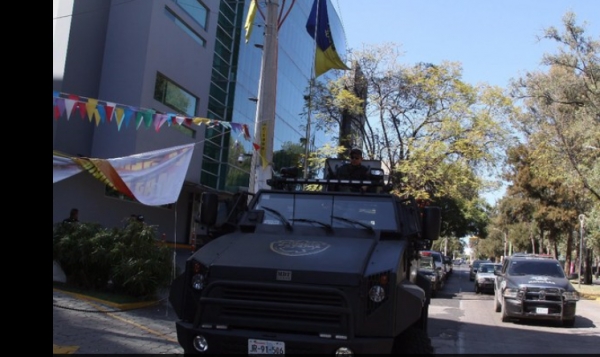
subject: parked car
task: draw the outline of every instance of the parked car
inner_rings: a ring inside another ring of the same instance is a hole
[[[446,265],[444,262],[443,256],[441,252],[432,250],[428,250],[420,252],[423,253],[427,253],[427,254],[432,256],[437,269],[440,271],[442,281],[446,281],[447,277],[448,277],[448,273]]]
[[[436,296],[438,291],[442,289],[444,284],[442,280],[441,271],[436,268],[433,258],[430,253],[424,253],[422,252],[420,257],[418,273],[424,276],[431,281],[431,296],[434,297]]]
[[[575,322],[576,303],[579,299],[579,295],[566,276],[559,261],[551,257],[520,253],[506,258],[500,271],[496,273],[494,289],[494,304],[496,312],[501,312],[501,319],[503,323],[515,318],[520,319],[552,320],[560,322],[563,326],[572,327]]]
[[[494,263],[482,263],[479,267],[476,274],[475,279],[474,289],[476,294],[483,292],[494,292],[495,271],[502,269],[502,264]]]
[[[489,260],[474,260],[470,265],[469,279],[470,281],[474,281],[475,280],[475,276],[480,265],[480,264],[485,263],[491,263],[491,261]]]

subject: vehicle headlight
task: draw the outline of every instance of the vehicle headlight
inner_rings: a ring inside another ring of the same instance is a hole
[[[192,278],[192,288],[196,290],[201,290],[204,288],[205,282],[205,276],[202,274],[195,274]]]
[[[430,278],[431,281],[434,282],[437,280],[437,276],[435,275],[431,275]]]
[[[576,291],[567,291],[562,294],[565,300],[570,301],[578,301],[580,298],[579,293]]]
[[[378,285],[373,285],[369,291],[369,297],[371,301],[378,303],[384,300],[385,298],[385,290],[382,286]]]
[[[504,297],[509,298],[519,298],[522,296],[522,292],[517,288],[506,288],[504,292]]]
[[[208,270],[209,269],[202,264],[196,261],[187,266],[192,269],[193,273],[194,273],[191,279],[191,287],[195,290],[199,290],[197,291],[203,290],[206,284]]]
[[[478,283],[484,283],[486,280],[487,279],[483,277],[479,277],[477,280]]]

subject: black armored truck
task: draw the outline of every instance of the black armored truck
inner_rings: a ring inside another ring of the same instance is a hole
[[[217,237],[199,249],[187,260],[184,272],[172,282],[169,299],[177,315],[176,329],[178,341],[186,354],[338,354],[420,353],[434,354],[427,332],[428,307],[430,300],[430,280],[418,273],[419,251],[429,249],[440,233],[441,213],[439,207],[422,206],[413,198],[402,198],[390,192],[390,184],[385,184],[381,163],[375,160],[362,162],[371,166],[369,180],[347,180],[336,178],[335,168],[343,162],[338,159],[327,159],[325,179],[305,179],[294,177],[295,170],[287,169],[267,182],[272,189],[262,189],[252,195],[245,193],[238,194],[230,206],[228,219],[213,232]],[[216,194],[207,192],[202,195],[200,221],[211,228],[216,224],[218,199]],[[345,189],[360,186],[361,190]]]

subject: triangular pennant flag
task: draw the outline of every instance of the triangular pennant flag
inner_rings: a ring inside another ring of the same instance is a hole
[[[98,105],[97,108],[96,112],[97,112],[100,119],[99,121],[103,123],[107,122],[106,121],[106,113],[104,105]],[[97,121],[98,123],[98,120]]]
[[[120,107],[116,107],[115,113],[118,130],[119,132],[123,122],[124,114],[124,109]]]
[[[167,119],[165,118],[168,117],[164,114],[155,114],[154,117],[154,128],[156,132],[159,132],[160,127],[162,126]]]
[[[144,111],[143,110],[142,114],[146,127],[149,128],[152,126],[153,122],[153,116],[155,112],[155,111],[151,109],[148,109]]]
[[[185,117],[179,116],[175,116],[175,120],[177,124],[182,125],[182,124],[185,120]]]
[[[91,122],[93,118],[96,113],[96,108],[98,101],[99,100],[88,98],[88,101],[85,106],[86,110],[87,110],[88,120]]]
[[[54,106],[55,110],[54,111],[55,119],[58,120],[61,115],[65,112],[65,102],[63,98],[56,98]]]
[[[249,141],[251,140],[251,138],[247,124],[242,124],[243,134],[245,139]]]
[[[111,103],[107,102],[105,106],[106,120],[110,123],[112,120],[113,115],[115,106],[115,103]]]
[[[219,122],[221,126],[225,127],[223,128],[231,129],[231,123],[223,121]]]
[[[260,145],[255,143],[251,144],[253,145],[254,149],[258,151],[260,149]]]
[[[79,109],[79,111],[81,119],[85,119],[87,113],[85,104],[81,102],[77,101],[74,107],[74,109],[77,108]]]
[[[143,120],[143,112],[139,111],[136,111],[135,121],[136,129],[136,130],[139,129],[140,126]]]
[[[73,108],[76,102],[74,100],[70,99],[66,99],[64,100],[66,109],[67,120],[69,120],[73,110]]]
[[[126,107],[125,110],[125,114],[124,119],[126,127],[128,127],[130,121],[134,113],[134,112],[131,107]]]

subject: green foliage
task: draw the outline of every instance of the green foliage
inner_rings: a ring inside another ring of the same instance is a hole
[[[53,259],[59,263],[66,276],[68,284],[81,288],[101,291],[109,289],[109,282],[113,282],[110,289],[136,297],[154,296],[159,290],[168,286],[172,275],[171,259],[168,248],[158,245],[156,228],[137,221],[131,221],[123,228],[106,229],[95,223],[56,223],[53,228]]]

